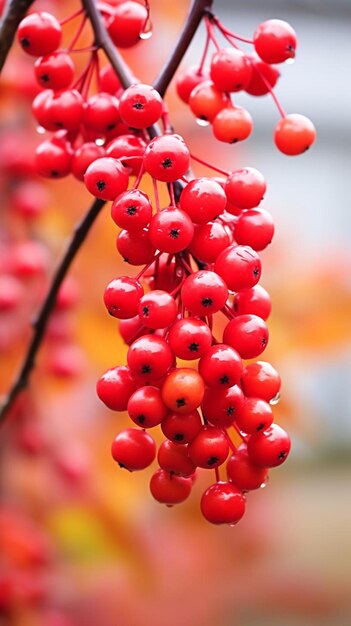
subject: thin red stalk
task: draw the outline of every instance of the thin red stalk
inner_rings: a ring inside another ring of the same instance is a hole
[[[273,89],[269,82],[260,70],[258,66],[254,64],[255,69],[264,83],[268,90],[272,98],[275,103],[278,110],[282,118],[286,118],[286,113],[283,108],[280,102]]]
[[[136,280],[139,280],[143,275],[152,265],[159,257],[161,253],[162,252],[158,252],[149,263],[144,266],[144,267],[135,277]]]
[[[159,212],[160,210],[160,204],[158,191],[157,180],[153,178],[152,179],[154,195],[155,200],[156,212]]]
[[[139,185],[143,175],[144,171],[144,164],[142,160],[142,162],[139,171],[139,172],[136,178],[135,182],[133,186],[133,189],[137,189]],[[130,158],[136,159],[134,158],[136,157],[127,157],[123,159],[123,162],[128,160]]]
[[[213,21],[216,25],[223,35],[227,35],[242,42],[254,45],[254,41],[237,34],[238,33],[234,33],[222,25],[218,18],[214,16]]]
[[[219,49],[220,51],[220,45],[214,33],[214,30],[210,21],[208,19],[206,20],[207,30],[208,34],[212,42],[218,51]]]
[[[68,45],[68,49],[69,53],[72,50],[79,39],[86,24],[87,20],[87,19],[86,15],[84,15],[79,26],[78,27],[76,32],[69,46]]]
[[[80,15],[84,12],[84,9],[81,8],[68,17],[63,19],[59,21],[60,25],[62,26],[71,21]]]
[[[216,482],[220,482],[220,479],[219,470],[218,466],[214,468],[216,480]]]
[[[198,75],[202,75],[203,68],[207,57],[208,52],[211,39],[210,36],[208,29],[208,23],[206,19],[207,36],[202,56],[197,73]]]
[[[176,202],[175,198],[174,189],[173,183],[170,183],[168,186],[169,193],[171,205],[175,207],[176,206]]]
[[[211,164],[204,160],[199,158],[192,154],[190,154],[191,159],[192,159],[201,164],[206,166],[207,167],[224,175],[227,177],[229,176],[229,172],[226,171]]]

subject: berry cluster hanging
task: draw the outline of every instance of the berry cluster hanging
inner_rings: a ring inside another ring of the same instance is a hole
[[[71,56],[88,19],[83,9],[67,19],[82,19],[69,49],[60,49],[62,25],[49,13],[32,13],[18,27],[18,39],[24,51],[37,58],[34,69],[37,82],[44,88],[34,100],[33,113],[42,128],[54,134],[37,148],[36,165],[39,174],[56,179],[73,173],[97,199],[112,202],[111,215],[118,228],[117,251],[131,266],[143,266],[135,277],[117,276],[107,285],[103,299],[109,314],[120,320],[120,334],[128,347],[127,364],[117,364],[101,376],[97,384],[98,397],[113,411],[127,411],[133,425],[118,434],[112,444],[112,456],[120,467],[133,471],[146,469],[157,459],[159,467],[152,475],[149,488],[154,499],[171,507],[189,497],[198,468],[210,471],[210,484],[201,497],[201,512],[209,522],[235,524],[244,515],[247,493],[266,483],[269,470],[285,462],[290,450],[290,436],[273,421],[272,407],[279,398],[280,376],[269,362],[259,360],[269,341],[267,322],[271,308],[269,293],[259,284],[261,273],[260,253],[271,243],[275,228],[269,211],[258,207],[267,189],[263,174],[249,166],[226,172],[212,166],[222,177],[193,177],[190,161],[204,162],[191,153],[185,139],[173,131],[162,96],[150,85],[136,81],[124,90],[112,66],[99,67],[98,45],[89,47],[90,59],[82,74],[76,79]],[[271,93],[281,116],[274,132],[275,145],[286,155],[298,155],[310,147],[316,137],[312,122],[300,114],[286,115],[272,89],[280,75],[275,65],[294,58],[297,42],[293,28],[282,20],[269,20],[259,25],[251,41],[227,29],[210,10],[203,11],[207,37],[199,64],[177,75],[177,92],[201,124],[211,124],[215,138],[229,144],[246,139],[253,129],[250,113],[232,101],[232,95],[244,90],[255,97]],[[151,34],[148,2],[123,1],[118,3],[106,1],[96,4],[114,45],[128,48]],[[138,188],[144,174],[152,178],[153,198]],[[167,185],[170,200],[167,206],[160,206],[159,184]],[[157,450],[152,431],[159,426],[165,438]],[[238,41],[253,45],[255,52],[249,55],[238,47]],[[98,89],[91,95],[94,73]],[[211,44],[216,48],[206,66]],[[226,40],[225,47],[218,42],[218,35]]]

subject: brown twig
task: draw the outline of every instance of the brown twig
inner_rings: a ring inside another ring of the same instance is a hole
[[[0,23],[0,73],[4,65],[10,49],[11,49],[18,25],[25,15],[29,7],[33,4],[34,0],[8,0],[5,7]]]

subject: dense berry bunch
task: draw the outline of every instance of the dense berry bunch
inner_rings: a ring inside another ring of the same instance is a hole
[[[212,470],[210,484],[201,497],[201,512],[209,522],[235,524],[244,514],[247,493],[265,484],[269,469],[284,463],[290,451],[289,435],[273,421],[272,405],[279,399],[280,377],[270,363],[259,360],[270,339],[266,322],[272,308],[268,292],[259,284],[261,273],[261,252],[270,244],[275,230],[271,214],[260,205],[266,191],[265,177],[253,167],[238,167],[232,172],[222,172],[223,178],[193,176],[190,169],[191,160],[202,162],[191,153],[186,141],[172,129],[162,97],[152,86],[137,81],[124,90],[110,66],[99,71],[98,51],[93,45],[90,62],[76,82],[70,53],[79,37],[80,29],[69,49],[60,49],[61,27],[54,17],[44,13],[26,17],[18,29],[18,38],[25,51],[38,58],[35,64],[35,76],[43,89],[33,102],[33,113],[42,128],[54,134],[37,148],[36,165],[40,175],[59,178],[73,172],[95,198],[112,202],[111,215],[119,230],[116,242],[117,251],[130,266],[142,266],[136,276],[124,275],[113,278],[104,291],[104,303],[110,315],[120,320],[120,333],[128,348],[126,365],[116,365],[103,374],[96,385],[99,398],[113,411],[127,411],[132,425],[118,434],[112,444],[112,456],[120,466],[132,472],[149,467],[157,457],[159,467],[151,477],[150,490],[155,500],[170,506],[185,500],[189,495],[198,469]],[[177,78],[178,93],[201,123],[211,123],[215,138],[231,144],[249,137],[253,124],[250,114],[231,100],[231,94],[244,90],[255,97],[271,92],[282,117],[275,129],[275,143],[284,154],[294,155],[303,152],[314,142],[315,131],[311,122],[301,115],[286,115],[272,90],[280,74],[274,65],[294,58],[297,38],[291,26],[280,20],[267,20],[256,29],[252,42],[227,30],[213,14],[206,13],[207,40],[199,66],[188,69]],[[98,5],[113,43],[122,48],[132,46],[149,33],[148,4],[125,1]],[[152,180],[154,192],[152,197],[139,188],[144,173]],[[164,183],[168,186],[169,204],[161,206],[157,188]],[[255,55],[245,54],[237,45],[237,39],[254,45]],[[165,437],[157,449],[153,429],[159,427]],[[98,74],[98,92],[90,94],[93,73]],[[205,64],[211,42],[216,49],[207,68]],[[225,47],[219,45],[214,29],[226,39]]]

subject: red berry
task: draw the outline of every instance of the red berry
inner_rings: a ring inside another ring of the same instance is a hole
[[[84,106],[82,121],[86,129],[94,131],[98,133],[104,134],[115,129],[121,118],[119,111],[119,103],[116,97],[108,93],[100,92],[92,96],[87,100]]]
[[[46,12],[33,13],[25,17],[20,23],[17,30],[17,38],[23,50],[32,56],[38,57],[50,54],[56,50],[60,45],[62,33],[60,24],[54,16]]]
[[[103,67],[99,73],[100,88],[102,92],[111,93],[109,94],[115,95],[120,88],[121,90],[121,84],[119,80],[113,67],[109,63]]]
[[[210,486],[203,494],[201,500],[201,511],[206,520],[214,524],[227,524],[231,525],[235,524],[243,517],[245,510],[245,499],[241,490],[231,483],[227,482],[219,482]]]
[[[213,120],[213,125],[212,127],[215,138],[220,141],[232,144],[247,139],[251,133],[253,128],[253,121],[251,116],[246,109],[238,106],[231,106],[222,109]]]
[[[83,143],[80,147],[76,149],[72,159],[71,168],[72,175],[80,181],[84,181],[84,175],[89,165],[96,160],[101,158],[105,156],[105,150],[102,146],[98,146],[95,142],[86,142],[88,143]]]
[[[188,445],[176,444],[168,440],[164,440],[160,446],[157,458],[159,464],[162,469],[173,474],[188,477],[195,473],[196,467],[189,457],[188,450]]]
[[[185,477],[172,474],[162,469],[158,469],[152,476],[150,482],[150,490],[153,497],[159,502],[171,506],[182,502],[187,499],[190,494],[192,487],[192,479]]]
[[[188,446],[189,455],[195,465],[204,469],[209,469],[217,467],[224,463],[227,458],[229,450],[229,444],[225,432],[220,428],[209,426],[204,426],[198,434]]]
[[[234,236],[238,244],[248,245],[256,251],[260,251],[266,248],[272,240],[274,233],[274,223],[272,217],[269,212],[263,209],[250,209],[242,212],[239,216],[235,225]]]
[[[203,82],[209,78],[209,72],[205,69],[199,71],[199,66],[190,66],[182,72],[178,74],[176,82],[176,88],[178,95],[185,103],[189,103],[189,98],[192,91],[199,83]]]
[[[139,303],[139,307],[138,311],[141,322],[147,327],[152,329],[165,328],[172,324],[175,320],[177,315],[177,305],[173,297],[168,292],[160,290],[153,290],[142,297]]]
[[[275,19],[270,19],[260,24],[254,34],[254,45],[257,53],[263,61],[270,64],[281,63],[290,58],[294,58],[297,44],[296,34],[293,28],[286,21]]]
[[[226,205],[226,196],[223,189],[219,183],[210,178],[198,178],[189,182],[184,188],[181,194],[179,203],[181,209],[187,213],[193,222],[200,224],[205,224],[222,213]]]
[[[223,308],[226,302],[228,295],[227,287],[220,276],[214,272],[202,270],[188,276],[184,283],[181,291],[181,295],[184,306],[194,315],[204,316],[213,314]]]
[[[119,332],[124,342],[129,346],[135,340],[141,336],[149,332],[142,324],[138,315],[129,319],[120,320],[119,327]]]
[[[126,276],[122,276],[112,280],[105,289],[104,296],[104,302],[109,314],[120,319],[128,319],[133,317],[137,314],[140,300],[144,293],[143,288],[139,282],[134,278]]]
[[[193,239],[189,247],[190,252],[196,259],[206,263],[211,263],[215,261],[217,257],[224,249],[228,247],[231,242],[231,238],[225,227],[220,223],[216,221],[211,221],[206,224],[202,224],[195,227]]]
[[[116,196],[125,191],[128,185],[129,178],[127,170],[118,159],[114,159],[110,157],[105,157],[96,160],[88,167],[84,176],[84,182],[89,192],[96,197],[105,200],[114,200]]]
[[[24,240],[11,246],[10,253],[8,258],[10,273],[22,279],[29,279],[41,275],[43,276],[46,271],[47,273],[49,259],[48,254],[48,248],[38,241],[32,240]]]
[[[225,192],[229,201],[238,207],[247,209],[256,207],[261,201],[266,190],[266,183],[262,174],[254,168],[246,167],[232,172],[227,179],[225,187]]]
[[[192,240],[194,232],[194,226],[188,214],[178,208],[171,206],[160,211],[153,216],[150,222],[149,231],[150,239],[155,248],[162,252],[175,253],[180,252],[188,247]]]
[[[113,459],[118,463],[120,467],[125,468],[130,471],[135,471],[142,470],[149,466],[154,461],[156,454],[156,445],[152,437],[146,431],[133,428],[127,428],[118,434],[112,444],[111,451]]]
[[[131,175],[137,175],[140,169],[146,145],[145,141],[140,137],[130,134],[123,135],[120,135],[112,140],[106,147],[106,155],[111,157],[120,159],[123,165],[127,168]]]
[[[274,136],[274,140],[277,147],[284,154],[292,156],[300,154],[307,151],[314,142],[316,137],[316,131],[312,122],[305,116],[298,114],[291,114],[282,118],[275,127]]]
[[[267,345],[269,336],[267,327],[264,321],[257,316],[248,314],[238,316],[229,322],[226,327],[223,334],[223,342],[228,344],[238,351],[243,359],[250,359],[258,356],[264,351]]]
[[[229,346],[224,344],[218,344],[211,347],[199,361],[199,372],[208,386],[213,387],[231,387],[239,383],[243,369],[242,360],[238,352]]]
[[[222,109],[230,104],[230,100],[228,96],[221,91],[219,91],[211,81],[204,81],[195,86],[190,95],[189,100],[189,106],[191,110],[198,119],[205,121],[212,122],[214,118]]]
[[[127,408],[129,416],[135,423],[143,428],[151,428],[161,423],[168,413],[168,409],[163,402],[161,397],[161,393],[158,387],[152,386],[145,386],[136,390],[129,399]]]
[[[248,491],[260,488],[267,481],[268,472],[267,468],[258,466],[253,463],[248,455],[246,444],[242,444],[237,449],[232,456],[229,457],[226,468],[228,480],[241,490]]]
[[[163,102],[160,95],[151,85],[145,84],[137,84],[129,87],[124,91],[120,99],[119,110],[121,118],[124,123],[132,128],[143,129],[152,125],[158,121],[162,114],[163,108]]]
[[[192,360],[201,357],[208,352],[212,342],[212,333],[208,326],[203,321],[189,317],[176,321],[171,328],[168,337],[168,341],[172,350],[177,357],[186,360]]]
[[[125,366],[117,366],[106,371],[100,378],[97,383],[97,394],[101,401],[110,409],[116,411],[125,411],[130,397],[137,387],[131,376],[129,368]]]
[[[190,158],[189,151],[182,137],[178,135],[164,135],[151,140],[145,151],[144,162],[145,169],[151,176],[157,180],[165,182],[173,182],[182,177],[187,171],[189,167],[189,162]]]
[[[35,164],[37,173],[42,176],[55,179],[65,177],[70,173],[72,158],[72,151],[70,145],[62,138],[55,136],[43,142],[37,147],[35,155]]]
[[[245,401],[241,411],[236,419],[236,423],[239,429],[245,433],[251,434],[257,431],[264,430],[270,427],[273,421],[273,413],[270,405],[262,399],[249,397],[250,398],[245,398]]]
[[[36,218],[43,213],[49,204],[49,198],[47,190],[40,182],[29,180],[24,180],[21,182],[17,181],[16,186],[12,191],[11,196],[11,203],[14,210],[25,220],[31,220]]]
[[[141,33],[143,32],[148,19],[148,13],[146,8],[138,3],[133,1],[125,1],[127,2],[122,2],[113,9],[112,16],[108,24],[108,31],[111,38],[116,46],[122,48],[128,48],[133,46],[139,42]]]
[[[170,412],[162,422],[161,426],[163,434],[174,443],[182,444],[185,443],[190,443],[202,429],[202,421],[199,413],[196,410],[190,413],[182,414]]]
[[[210,72],[211,79],[218,90],[224,92],[236,92],[245,89],[250,80],[252,72],[251,64],[247,56],[241,51],[232,47],[219,49],[212,57]]]
[[[74,77],[75,68],[72,60],[68,53],[64,52],[54,52],[56,53],[41,57],[35,62],[34,70],[36,78],[41,87],[53,89],[54,91],[65,89],[69,87]]]
[[[203,399],[205,389],[203,380],[196,370],[188,368],[179,368],[171,371],[168,375],[162,387],[161,393],[164,402],[170,410],[176,413],[190,413],[199,407]]]
[[[278,70],[255,56],[250,57],[252,68],[252,73],[250,81],[244,90],[251,95],[256,96],[263,96],[269,92],[269,87],[273,88],[275,85],[280,75]]]
[[[148,225],[152,216],[152,206],[147,195],[138,189],[132,189],[119,195],[114,201],[111,208],[111,216],[115,223],[121,228],[126,229],[131,232],[139,231]]]
[[[256,315],[266,321],[271,312],[272,305],[270,297],[267,291],[260,285],[255,285],[254,287],[237,292],[235,295],[233,303],[234,312],[238,315],[247,314],[252,314]]]
[[[137,376],[140,380],[151,381],[156,381],[164,376],[173,364],[174,357],[172,352],[166,341],[160,337],[153,335],[145,335],[135,340],[129,348],[127,355],[127,361],[130,369],[133,376]],[[164,398],[163,401],[167,404]]]
[[[0,278],[0,314],[4,312],[12,311],[18,307],[21,303],[23,299],[24,294],[24,290],[22,285],[20,281],[16,278],[12,276],[8,275],[2,275]]]
[[[38,123],[46,129],[52,131],[63,129],[68,130],[77,130],[82,120],[83,110],[83,100],[81,94],[75,89],[58,92],[49,89],[38,94],[34,100],[32,108]]]
[[[270,363],[263,361],[256,361],[258,362],[248,364],[243,370],[242,379],[242,387],[246,396],[260,398],[268,402],[277,396],[280,390],[281,384],[281,380],[280,376]]]
[[[272,424],[267,430],[254,433],[248,440],[248,454],[251,461],[257,465],[263,467],[275,467],[281,465],[286,459],[289,453],[291,446],[290,438],[289,437],[285,430],[276,424]]]
[[[144,229],[136,232],[132,232],[125,230],[120,231],[116,243],[117,249],[125,261],[132,265],[143,265],[151,262],[155,254],[155,249],[150,240],[149,231]]]
[[[233,386],[226,388],[211,387],[206,389],[203,402],[201,406],[204,417],[214,426],[221,428],[227,428],[231,426],[238,416],[239,416],[244,404],[244,396],[239,386],[234,384]]]
[[[220,277],[224,280],[228,288],[232,291],[240,291],[244,289],[253,287],[259,280],[261,273],[261,264],[259,256],[253,249],[248,246],[232,245],[222,251],[217,258],[215,264],[215,270]]]

